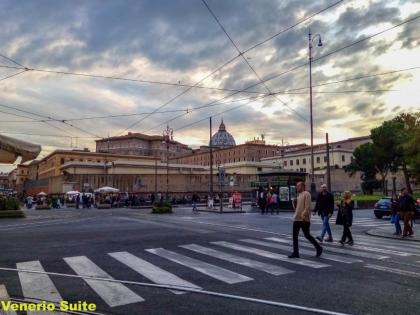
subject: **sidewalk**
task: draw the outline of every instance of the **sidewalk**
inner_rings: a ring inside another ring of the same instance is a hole
[[[411,241],[420,242],[420,225],[419,223],[415,223],[413,228],[414,236],[412,237],[407,237],[403,238],[400,236],[392,235],[395,231],[395,227],[392,225],[385,227],[378,228],[372,229],[366,232],[368,235],[386,238],[395,239],[403,241]]]

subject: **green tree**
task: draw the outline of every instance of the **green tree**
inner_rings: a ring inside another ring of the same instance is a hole
[[[359,171],[361,172],[362,188],[364,192],[373,193],[373,189],[378,188],[378,182],[376,179],[376,175],[378,171],[376,167],[376,163],[373,150],[374,150],[372,143],[366,143],[356,148],[353,153],[353,158],[350,164],[346,165],[344,168],[345,172],[349,173],[350,177],[355,175]]]

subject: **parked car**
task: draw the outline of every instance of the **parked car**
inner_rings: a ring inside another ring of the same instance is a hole
[[[383,197],[375,203],[374,208],[374,214],[376,218],[380,219],[385,216],[391,216],[391,197]],[[420,218],[420,199],[416,199],[415,210],[415,218]]]

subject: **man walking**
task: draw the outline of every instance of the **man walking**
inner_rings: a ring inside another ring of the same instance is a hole
[[[328,233],[329,238],[324,241],[333,242],[332,234],[330,229],[329,220],[333,213],[334,209],[334,198],[332,194],[327,190],[327,185],[323,184],[321,187],[321,191],[318,195],[314,211],[314,215],[316,213],[321,217],[323,224],[323,228],[320,236],[317,236],[316,239],[323,243],[325,234]]]
[[[309,192],[305,191],[305,184],[302,182],[298,182],[296,187],[298,194],[296,204],[294,207],[295,215],[294,213],[293,232],[293,253],[288,256],[290,258],[299,258],[298,237],[300,229],[303,231],[305,238],[309,240],[313,244],[316,249],[316,255],[317,257],[321,256],[323,249],[310,234],[310,227],[311,205],[311,196]]]
[[[411,220],[413,216],[415,205],[414,200],[408,193],[405,187],[401,191],[400,203],[399,204],[400,210],[402,214],[404,224],[403,233],[403,237],[411,236],[413,235],[413,231],[411,225]]]

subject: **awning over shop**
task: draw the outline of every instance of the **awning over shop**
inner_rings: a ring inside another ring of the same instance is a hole
[[[8,163],[13,164],[19,156],[23,157],[21,163],[31,160],[35,159],[41,151],[41,146],[24,141],[16,139],[6,136],[0,134],[0,163]]]

